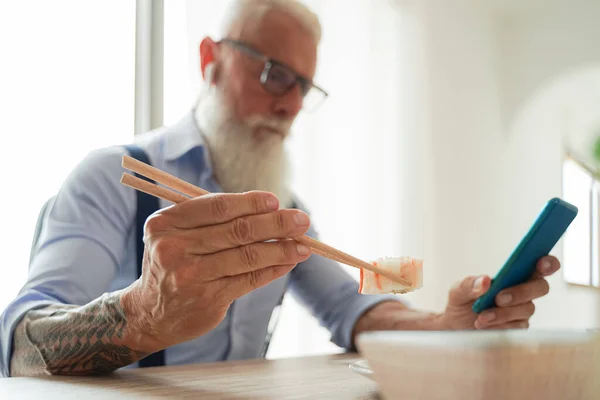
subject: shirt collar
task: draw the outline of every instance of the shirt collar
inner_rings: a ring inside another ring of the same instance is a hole
[[[164,152],[165,160],[172,161],[179,159],[194,149],[200,149],[202,153],[207,153],[203,136],[196,122],[194,115],[194,110],[191,110],[179,121],[175,124],[166,128],[165,135],[165,145]]]
[[[177,123],[166,128],[165,132],[164,153],[164,159],[168,162],[178,162],[187,155],[193,158],[195,166],[202,173],[200,178],[204,185],[208,184],[204,181],[209,181],[212,175],[213,170],[209,152],[205,142],[204,137],[197,123],[195,116],[195,109],[192,109]]]
[[[213,169],[209,151],[204,139],[204,135],[198,125],[195,114],[196,110],[192,108],[183,118],[173,125],[166,127],[164,131],[163,154],[166,162],[183,163],[191,162],[199,173],[199,183],[204,189],[215,192],[222,190],[212,178]]]

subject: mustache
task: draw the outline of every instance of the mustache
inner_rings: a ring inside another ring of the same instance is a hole
[[[292,126],[293,120],[287,119],[276,118],[260,116],[252,116],[246,121],[246,125],[252,129],[259,128],[267,128],[279,132],[282,136],[287,137]]]

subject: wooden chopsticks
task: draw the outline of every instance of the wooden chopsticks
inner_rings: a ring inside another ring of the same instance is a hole
[[[121,180],[123,184],[148,194],[171,202],[176,204],[190,199],[191,198],[209,194],[209,192],[127,155],[122,158],[122,166],[127,169],[177,191],[173,191],[126,173],[123,173]],[[359,269],[365,269],[384,276],[392,280],[400,283],[404,285],[410,286],[410,283],[380,267],[371,264],[352,256],[305,235],[299,236],[291,238],[310,248],[313,253]]]

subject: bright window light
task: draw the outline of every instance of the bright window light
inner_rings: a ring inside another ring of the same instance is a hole
[[[134,110],[135,34],[135,2],[116,0],[54,0],[0,1],[0,47],[3,53],[0,68],[0,107],[2,114],[3,151],[0,160],[4,188],[8,191],[0,199],[3,227],[0,231],[0,242],[4,247],[0,277],[0,310],[4,309],[17,294],[27,278],[30,245],[39,210],[47,199],[56,193],[69,172],[92,149],[130,141],[133,136]]]

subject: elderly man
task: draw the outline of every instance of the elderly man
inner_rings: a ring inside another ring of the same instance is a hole
[[[364,296],[357,294],[358,284],[334,262],[311,254],[307,248],[287,238],[302,234],[317,236],[308,218],[288,189],[283,145],[292,123],[310,95],[325,95],[312,81],[316,67],[320,28],[316,16],[295,1],[255,0],[236,3],[220,41],[205,38],[200,45],[201,72],[207,85],[195,108],[176,125],[141,136],[135,141],[153,165],[217,194],[189,200],[173,207],[165,203],[146,221],[142,262],[136,264],[136,203],[136,192],[120,184],[120,162],[127,149],[121,145],[92,152],[68,177],[48,214],[26,286],[4,312],[1,323],[1,374],[16,376],[44,374],[100,374],[126,367],[255,358],[264,355],[265,341],[272,312],[287,291],[294,293],[331,333],[334,344],[353,350],[355,335],[368,330],[440,330],[449,329],[526,328],[535,308],[531,301],[548,293],[548,284],[543,277],[558,271],[559,263],[553,256],[540,260],[538,274],[526,284],[506,290],[497,296],[498,307],[477,315],[471,311],[472,302],[489,288],[490,277],[467,277],[451,289],[445,311],[439,314],[412,310],[393,296]]]

